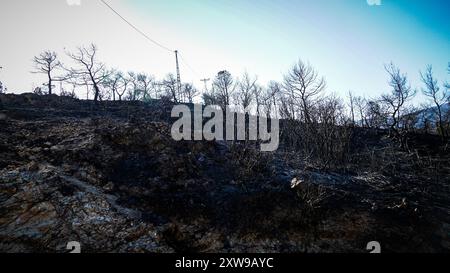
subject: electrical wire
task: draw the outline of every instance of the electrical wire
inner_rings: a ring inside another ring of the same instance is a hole
[[[118,12],[110,5],[105,1],[103,0],[99,0],[106,6],[119,17],[127,24],[144,37],[152,43],[158,46],[163,49],[173,53],[174,51],[165,46],[151,38],[146,34],[134,25],[128,20],[124,17]]]
[[[198,74],[197,71],[195,69],[194,70],[190,64],[189,66],[189,63],[184,59],[182,55],[179,55],[180,59],[185,66],[192,71],[192,72],[198,76],[200,76],[199,72]]]
[[[137,32],[140,34],[149,41],[155,45],[169,52],[174,53],[175,51],[167,47],[162,44],[151,38],[146,34],[138,28],[123,16],[115,9],[104,0],[99,0],[114,13],[122,20]],[[179,55],[181,61],[188,69],[192,71],[195,75],[200,76],[200,75],[186,60],[178,51],[178,57]]]

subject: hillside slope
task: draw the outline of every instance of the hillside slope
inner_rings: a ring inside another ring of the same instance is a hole
[[[439,168],[439,177],[432,175],[430,168],[402,151],[394,151],[394,162],[383,161],[381,154],[375,156],[389,166],[379,165],[379,172],[368,168],[371,163],[362,157],[345,171],[320,169],[307,164],[295,162],[296,152],[281,149],[274,154],[262,154],[249,145],[218,142],[176,142],[170,137],[169,106],[159,101],[148,105],[130,102],[103,102],[98,107],[89,102],[56,97],[28,95],[0,95],[0,252],[64,252],[68,241],[79,241],[85,252],[364,252],[368,241],[380,241],[385,252],[450,252],[450,201],[449,156],[436,153],[429,156],[429,161]],[[356,135],[365,140],[375,139],[377,145],[390,146],[386,136],[361,132]]]

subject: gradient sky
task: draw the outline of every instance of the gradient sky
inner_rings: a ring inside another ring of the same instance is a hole
[[[368,1],[375,3],[379,0],[216,0],[108,0],[112,6],[152,38],[172,49],[178,49],[188,65],[181,63],[182,80],[194,83],[197,87],[202,88],[201,78],[213,78],[218,71],[226,69],[236,76],[245,71],[258,76],[262,85],[271,80],[282,80],[283,74],[300,58],[311,63],[327,80],[329,91],[343,95],[352,90],[359,95],[374,96],[389,90],[383,65],[392,61],[408,74],[414,87],[421,87],[418,72],[428,64],[433,64],[437,78],[442,82],[448,80],[447,67],[450,57],[450,0],[382,0],[380,5],[369,5]],[[4,67],[0,74],[0,78],[12,92],[18,93],[28,91],[46,81],[44,76],[31,74],[33,56],[46,49],[57,50],[64,62],[70,62],[64,55],[64,49],[71,50],[77,46],[94,42],[99,46],[101,59],[109,66],[124,70],[145,71],[159,78],[175,70],[174,55],[148,42],[128,26],[97,0],[81,0],[81,5],[68,5],[67,0],[0,0],[0,66]]]

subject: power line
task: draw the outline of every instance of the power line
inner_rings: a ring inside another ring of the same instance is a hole
[[[199,76],[199,72],[198,74],[195,69],[194,70],[190,64],[180,55],[178,50],[172,50],[151,38],[146,34],[134,25],[128,20],[124,17],[110,5],[104,0],[99,0],[106,6],[120,18],[127,24],[144,37],[151,42],[156,45],[163,49],[172,53],[175,53],[176,58],[177,74],[178,88],[180,89],[181,84],[181,80],[179,67],[178,62],[178,57],[179,57],[183,64],[195,74]]]
[[[99,0],[105,5],[119,17],[126,23],[136,31],[148,40],[159,47],[172,53],[175,51],[173,50],[172,50],[167,47],[156,41],[151,38],[125,18],[112,7],[105,1],[103,0]]]
[[[193,69],[192,66],[190,66],[188,62],[184,59],[182,55],[179,54],[180,59],[186,66],[188,68],[195,74],[198,76],[199,76],[199,73],[195,72],[197,71]]]

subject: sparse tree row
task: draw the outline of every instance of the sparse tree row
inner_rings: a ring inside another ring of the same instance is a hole
[[[391,63],[385,67],[389,80],[390,92],[383,94],[378,98],[367,98],[355,96],[350,92],[349,97],[350,119],[354,125],[366,128],[377,129],[389,129],[391,135],[400,141],[402,147],[407,148],[407,134],[412,131],[423,131],[427,133],[436,132],[440,135],[443,141],[448,140],[450,129],[450,87],[448,83],[441,83],[434,77],[432,65],[427,66],[425,70],[420,72],[422,82],[422,86],[416,89],[411,87],[406,74],[403,74],[398,67]],[[420,108],[415,107],[409,103],[415,96],[420,91],[427,99]]]
[[[258,82],[256,77],[252,77],[246,72],[239,78],[233,78],[229,72],[225,71],[219,72],[213,81],[211,91],[203,94],[203,103],[222,106],[233,105],[241,109],[246,109],[254,114],[282,119],[281,130],[283,142],[304,152],[307,158],[312,157],[319,157],[325,165],[340,162],[344,163],[349,152],[352,128],[357,127],[388,130],[391,137],[398,141],[402,149],[408,149],[408,134],[413,131],[424,131],[428,133],[436,132],[441,136],[443,141],[447,141],[449,137],[450,125],[450,109],[449,104],[450,96],[448,83],[441,83],[434,77],[432,67],[428,66],[425,71],[421,72],[422,86],[418,89],[412,88],[406,75],[392,63],[385,66],[390,90],[376,98],[366,98],[349,93],[347,103],[333,93],[327,92],[325,79],[309,64],[299,61],[285,74],[283,82],[272,82],[266,87],[261,86]],[[419,110],[410,103],[419,90],[429,99]]]
[[[47,77],[46,92],[39,88],[35,92],[53,94],[55,87],[54,82],[63,82],[73,87],[71,91],[64,90],[61,83],[61,95],[75,96],[74,89],[83,85],[86,89],[86,99],[91,93],[93,101],[112,100],[136,100],[147,101],[154,99],[166,98],[176,103],[195,103],[201,97],[204,105],[217,105],[221,107],[234,106],[243,111],[247,111],[253,114],[282,119],[281,134],[287,144],[303,149],[309,155],[319,155],[324,158],[342,160],[348,146],[352,127],[359,127],[389,130],[391,136],[399,141],[403,148],[407,148],[407,132],[420,129],[440,134],[444,142],[449,136],[449,83],[440,83],[433,75],[433,69],[430,65],[420,73],[423,84],[420,89],[412,88],[406,75],[392,63],[384,67],[389,81],[390,90],[376,98],[364,98],[349,92],[347,103],[336,95],[327,91],[326,81],[310,64],[299,61],[286,73],[282,82],[270,82],[267,87],[260,84],[257,77],[245,72],[241,77],[234,77],[229,71],[220,71],[213,80],[211,86],[203,92],[199,92],[192,83],[183,83],[181,90],[178,89],[176,76],[169,74],[160,81],[145,73],[125,72],[107,68],[98,58],[96,45],[78,48],[75,52],[66,52],[67,56],[72,60],[73,66],[68,67],[59,61],[56,53],[47,51],[34,58],[35,68],[34,72],[43,74]],[[414,108],[410,103],[412,98],[417,94],[419,89],[429,100],[423,109],[432,109],[432,113]]]
[[[46,75],[47,81],[42,87],[38,87],[33,91],[37,94],[53,94],[56,87],[55,83],[65,83],[60,85],[60,95],[75,97],[75,88],[85,88],[86,92],[85,99],[93,99],[95,102],[109,100],[118,101],[127,100],[131,101],[135,100],[148,101],[152,99],[157,99],[165,97],[169,98],[175,102],[193,102],[200,94],[193,84],[189,83],[182,84],[181,92],[178,91],[176,77],[169,73],[163,80],[158,81],[152,76],[145,73],[138,73],[131,71],[124,72],[116,69],[110,69],[98,59],[98,48],[93,44],[86,47],[79,47],[73,52],[65,52],[72,62],[72,66],[67,66],[59,61],[57,53],[50,51],[46,51],[33,58],[34,66],[32,73],[40,73]],[[72,87],[70,91],[65,89],[68,86]]]

